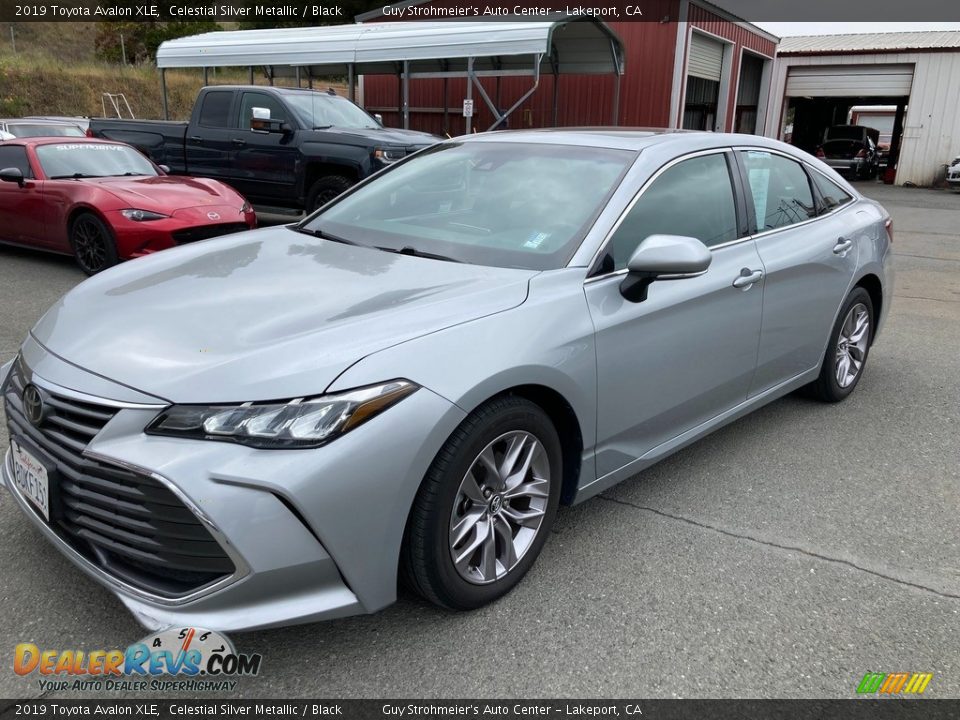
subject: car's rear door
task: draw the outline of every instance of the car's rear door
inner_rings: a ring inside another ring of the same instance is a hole
[[[236,92],[228,89],[220,90],[206,90],[198,99],[199,107],[195,110],[192,121],[186,131],[185,144],[185,154],[188,174],[212,178],[229,182],[233,174],[231,155],[234,147],[232,140],[236,133],[233,110]]]
[[[586,281],[585,292],[595,328],[598,375],[597,476],[602,478],[678,436],[745,401],[755,367],[760,332],[763,282],[760,259],[745,224],[746,215],[737,206],[731,152],[718,150],[688,156],[668,163],[648,182],[620,222],[597,260],[600,271]],[[697,277],[653,282],[643,302],[630,302],[620,294],[627,259],[644,238],[661,233],[697,237],[712,250],[712,262],[707,272]]]
[[[857,265],[858,239],[867,223],[859,218],[856,204],[848,193],[815,170],[810,171],[833,187],[836,198],[830,208],[818,207],[811,178],[801,163],[787,155],[764,149],[738,149],[738,159],[742,168],[754,239],[764,267],[763,316],[757,371],[750,390],[751,397],[788,381],[818,365],[839,307],[848,290]]]

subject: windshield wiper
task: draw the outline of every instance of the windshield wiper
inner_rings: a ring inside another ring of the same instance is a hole
[[[76,179],[95,178],[99,178],[104,176],[98,175],[89,174],[81,173],[77,172],[72,174],[67,175],[63,175],[51,176],[50,180],[63,179]]]
[[[422,251],[418,250],[411,246],[405,246],[400,249],[388,247],[378,246],[377,249],[393,253],[444,261],[460,263],[465,261],[450,256]]]
[[[292,225],[288,227],[297,232],[326,240],[348,245],[366,247],[368,247],[358,242],[330,234],[321,230]]]
[[[332,128],[334,126],[331,124],[326,124],[328,125],[323,125],[315,126],[311,129],[316,130],[323,130]]]

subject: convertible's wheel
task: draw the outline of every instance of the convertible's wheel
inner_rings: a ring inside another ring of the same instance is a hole
[[[106,224],[95,215],[91,213],[83,213],[75,218],[70,227],[69,238],[77,263],[86,274],[93,275],[111,266],[115,265],[118,261],[118,254],[112,234]]]
[[[331,175],[317,180],[311,187],[308,192],[306,204],[306,211],[308,215],[335,198],[351,187],[355,183],[346,177],[337,175]]]
[[[539,406],[521,397],[505,396],[483,406],[466,418],[439,452],[421,485],[409,517],[402,554],[402,575],[409,585],[428,600],[453,609],[472,609],[490,602],[512,589],[533,564],[549,533],[559,500],[562,472],[562,455],[558,436],[548,416]]]
[[[873,305],[869,294],[865,289],[858,287],[851,292],[838,315],[818,379],[809,386],[811,393],[817,398],[827,402],[838,402],[844,399],[854,390],[862,375],[869,351],[873,333],[874,319]]]

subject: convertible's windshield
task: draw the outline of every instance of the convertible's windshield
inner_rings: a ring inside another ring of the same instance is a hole
[[[632,151],[562,145],[486,142],[442,143],[415,156],[338,201],[306,222],[305,229],[364,245],[413,254],[442,256],[475,264],[543,270],[562,267],[572,255],[636,154]]]
[[[158,174],[153,165],[141,154],[129,146],[104,143],[64,143],[37,146],[36,153],[45,174],[49,179],[120,176],[154,176]]]
[[[377,122],[363,110],[346,98],[313,91],[315,92],[292,92],[284,93],[284,99],[305,127],[310,128],[343,127],[348,128],[379,128]]]

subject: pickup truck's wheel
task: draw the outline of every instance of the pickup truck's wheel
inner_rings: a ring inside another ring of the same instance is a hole
[[[117,250],[113,235],[108,226],[98,217],[92,213],[85,212],[75,217],[69,228],[69,239],[76,260],[81,269],[88,275],[93,275],[118,263],[119,259]]]
[[[341,194],[353,185],[354,181],[346,177],[338,175],[332,175],[321,178],[314,183],[307,194],[306,211],[309,214]]]
[[[558,506],[562,476],[562,454],[558,435],[549,417],[539,406],[523,398],[510,396],[495,399],[470,414],[449,438],[428,470],[411,509],[401,555],[401,571],[406,584],[430,601],[449,608],[461,610],[477,608],[504,595],[518,583],[533,564],[548,535]]]

